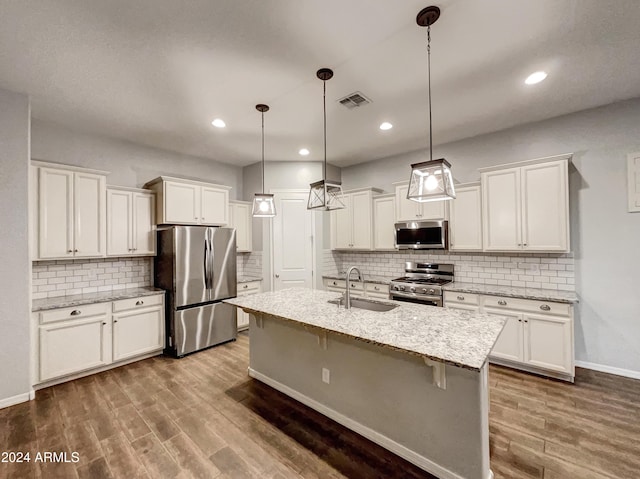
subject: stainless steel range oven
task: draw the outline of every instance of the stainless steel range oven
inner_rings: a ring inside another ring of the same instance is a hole
[[[442,286],[453,281],[454,277],[454,264],[429,263],[405,262],[405,276],[391,281],[389,288],[390,299],[434,306],[443,307],[443,293]]]

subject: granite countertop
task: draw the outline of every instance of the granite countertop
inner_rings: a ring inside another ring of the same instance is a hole
[[[263,278],[255,276],[246,275],[242,275],[237,277],[237,283],[243,283],[257,281],[261,281],[264,279]]]
[[[445,291],[452,291],[468,293],[473,293],[537,300],[567,303],[575,303],[579,301],[575,292],[546,289],[528,288],[505,286],[479,284],[459,282],[453,282],[442,286]]]
[[[392,278],[388,278],[377,276],[370,276],[365,274],[365,283],[370,283],[383,284],[388,285],[392,280]],[[325,274],[322,276],[324,280],[325,279],[346,280],[346,272],[334,274]],[[350,280],[354,282],[359,282],[356,275],[354,274]]]
[[[163,294],[164,290],[152,287],[141,287],[137,288],[132,288],[115,290],[103,292],[63,296],[32,300],[32,312],[64,308],[87,304],[105,302],[159,294]]]
[[[294,288],[224,300],[247,311],[266,314],[385,347],[480,372],[503,326],[504,318],[473,312],[453,310],[404,302],[388,301],[382,302],[397,304],[397,308],[387,312],[375,312],[354,308],[347,310],[326,302],[340,297],[338,293],[302,288]]]

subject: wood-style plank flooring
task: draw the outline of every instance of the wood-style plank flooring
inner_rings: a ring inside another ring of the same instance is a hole
[[[0,410],[0,451],[29,451],[33,462],[20,464],[0,463],[0,478],[238,478],[432,478],[427,473],[308,408],[247,376],[248,336],[242,333],[237,341],[177,360],[157,357],[39,391],[36,400]],[[640,478],[640,381],[579,369],[575,386],[494,366],[490,368],[491,404],[490,417],[491,465],[497,479],[573,479]],[[36,452],[67,452],[69,461],[74,450],[81,457],[78,463],[34,463]]]

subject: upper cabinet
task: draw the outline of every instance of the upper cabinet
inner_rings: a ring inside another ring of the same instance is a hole
[[[331,245],[332,249],[346,249],[371,250],[373,247],[373,229],[372,198],[374,192],[380,192],[380,190],[368,188],[367,189],[345,192],[344,197],[345,208],[334,210],[330,212],[331,229]]]
[[[456,198],[450,201],[449,209],[450,249],[457,251],[482,251],[482,197],[480,183],[473,183],[456,185]]]
[[[114,256],[155,255],[156,251],[155,218],[155,196],[151,191],[131,188],[109,186],[107,190],[107,256]]]
[[[236,246],[237,252],[252,252],[252,203],[237,201],[229,201],[229,222],[228,226],[236,229]]]
[[[36,169],[34,190],[37,196],[35,200],[34,225],[37,229],[35,236],[37,244],[34,259],[61,259],[95,257],[103,257],[106,252],[106,178],[107,172],[33,161],[32,166]]]
[[[374,197],[373,202],[373,217],[374,221],[373,234],[373,250],[395,250],[395,230],[394,226],[395,220],[395,207],[396,199],[395,194],[388,194]]]
[[[568,163],[571,155],[564,155],[555,157],[481,169],[483,231],[484,251],[546,251],[565,252],[569,250]]]
[[[409,186],[408,182],[394,183],[396,195],[396,221],[429,220],[439,220],[446,219],[447,207],[448,200],[422,202],[422,203],[407,199],[407,195]]]
[[[149,188],[155,191],[157,196],[157,205],[156,209],[158,224],[176,224],[221,226],[229,223],[229,193],[230,187],[225,186],[164,176],[157,178],[146,184],[144,188]]]

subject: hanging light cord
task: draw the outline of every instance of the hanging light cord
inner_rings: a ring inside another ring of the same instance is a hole
[[[323,179],[326,183],[327,155],[326,138],[327,137],[326,118],[326,80],[323,80],[323,116],[324,138],[324,156],[323,175]]]
[[[428,92],[429,114],[429,142],[430,156],[430,160],[433,160],[433,153],[432,130],[432,117],[431,94],[431,68],[430,64],[431,50],[430,44],[431,42],[430,27],[430,23],[427,27],[427,38],[428,42],[427,46],[428,56]]]
[[[262,122],[262,191],[263,195],[265,193],[265,189],[264,185],[265,181],[265,170],[264,149],[264,111],[261,112]]]

